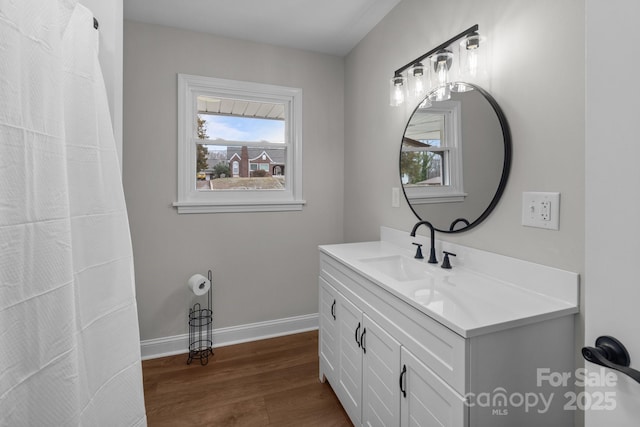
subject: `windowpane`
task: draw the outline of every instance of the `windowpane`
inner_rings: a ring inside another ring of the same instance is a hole
[[[284,104],[269,103],[243,100],[234,98],[216,98],[201,95],[197,97],[198,107],[198,138],[205,139],[244,142],[254,142],[285,143],[285,108]]]
[[[434,147],[442,147],[441,139],[428,139],[424,140],[420,140],[420,142],[421,142],[427,146]]]
[[[238,190],[281,190],[285,189],[286,147],[226,146],[204,144],[197,144],[196,175],[197,173],[196,189],[203,191]]]
[[[448,185],[446,170],[446,155],[447,151],[440,150],[436,151],[401,151],[401,158],[402,182],[404,185],[425,186],[437,186]]]
[[[197,97],[198,106],[197,125],[197,138],[203,140],[208,140],[208,144],[198,144],[196,164],[197,177],[195,189],[205,191],[238,190],[281,190],[285,188],[286,145],[285,136],[285,109],[283,104],[250,101],[234,98],[221,98],[201,95]]]

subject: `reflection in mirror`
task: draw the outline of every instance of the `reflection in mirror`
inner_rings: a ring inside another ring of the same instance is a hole
[[[461,103],[457,101],[444,101],[433,104],[429,103],[422,103],[415,111],[405,131],[401,152],[401,160],[402,181],[406,197],[414,204],[423,204],[444,202],[463,201],[466,195],[463,188],[462,160],[462,153],[460,137],[460,113]]]
[[[403,138],[400,155],[400,176],[405,196],[412,210],[420,220],[428,220],[440,232],[457,232],[470,229],[485,219],[498,202],[507,180],[511,156],[511,145],[509,129],[504,115],[493,98],[480,88],[467,84],[472,90],[460,93],[452,93],[451,100],[440,102],[424,102],[416,108],[407,125]]]

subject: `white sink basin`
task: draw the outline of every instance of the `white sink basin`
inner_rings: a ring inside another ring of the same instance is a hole
[[[429,277],[430,274],[425,267],[419,262],[404,256],[398,255],[392,255],[388,256],[362,259],[360,261],[366,264],[373,269],[397,281],[410,281],[423,279]]]

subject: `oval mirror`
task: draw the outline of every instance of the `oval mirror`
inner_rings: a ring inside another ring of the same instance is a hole
[[[451,98],[445,101],[436,101],[437,92],[430,93],[415,110],[409,120],[404,133],[400,153],[400,176],[406,200],[417,217],[432,223],[435,229],[441,232],[454,233],[468,230],[476,226],[487,217],[497,204],[504,190],[510,169],[511,157],[511,136],[505,116],[493,97],[479,87],[466,83],[458,83],[455,87],[464,88],[464,92],[451,92]]]

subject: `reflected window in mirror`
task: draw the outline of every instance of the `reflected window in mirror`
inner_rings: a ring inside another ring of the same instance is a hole
[[[421,104],[415,111],[407,126],[403,139],[400,161],[401,178],[406,197],[413,204],[420,204],[454,202],[464,201],[463,172],[462,142],[460,138],[460,124],[461,120],[460,101],[446,101],[426,104]]]
[[[452,100],[444,102],[433,102],[431,109],[423,105],[416,109],[407,124],[400,148],[400,177],[406,200],[417,218],[429,221],[437,231],[448,233],[469,230],[483,221],[496,206],[505,188],[511,164],[511,138],[509,128],[503,112],[490,94],[473,84],[457,82],[458,86],[463,84],[467,91],[452,91]],[[454,179],[459,179],[461,196],[460,202],[453,202],[443,197],[419,197],[420,182],[432,179],[437,176],[443,177],[439,186],[436,179],[427,183],[431,192],[455,187]],[[417,153],[421,156],[432,156],[427,159],[420,159]],[[457,107],[450,113],[451,108],[457,101]],[[420,171],[416,164],[427,170]],[[461,182],[464,176],[464,190]]]

